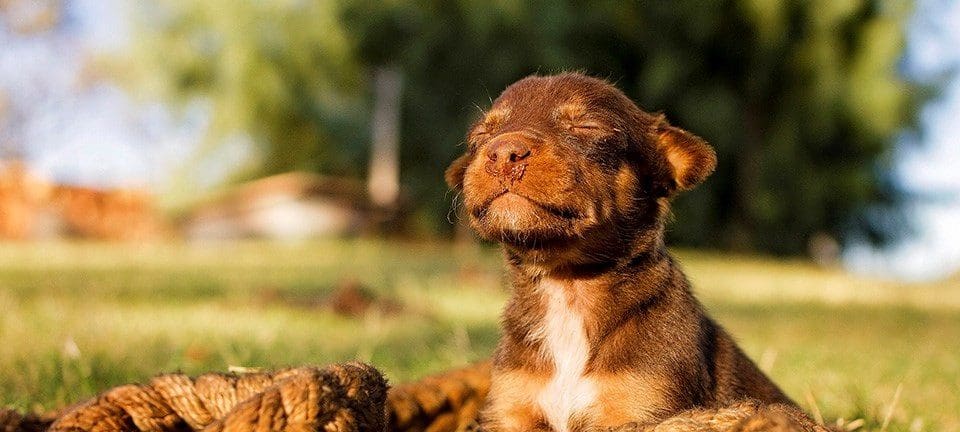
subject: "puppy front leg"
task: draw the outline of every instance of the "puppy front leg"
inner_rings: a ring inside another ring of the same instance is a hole
[[[522,432],[526,431],[545,432],[553,432],[539,405],[535,402],[539,393],[545,384],[546,378],[541,374],[519,369],[495,371],[492,375],[490,390],[488,394],[485,408],[480,417],[480,429],[485,432]]]
[[[482,413],[479,425],[482,432],[523,432],[527,431],[540,432],[552,432],[553,430],[545,420],[539,409],[529,404],[514,404],[511,406],[499,406],[492,404]]]

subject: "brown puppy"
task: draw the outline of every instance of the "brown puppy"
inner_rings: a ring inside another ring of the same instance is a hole
[[[450,187],[461,190],[470,225],[484,238],[504,244],[514,291],[503,317],[503,334],[494,358],[492,385],[482,426],[489,431],[573,431],[602,430],[631,422],[656,422],[689,408],[726,406],[748,398],[794,410],[793,403],[747,358],[724,330],[707,316],[691,292],[687,279],[665,249],[663,238],[669,198],[702,182],[715,168],[716,154],[702,139],[668,124],[663,116],[643,112],[621,92],[604,81],[571,72],[555,76],[524,78],[506,89],[468,133],[468,150],[445,173]]]

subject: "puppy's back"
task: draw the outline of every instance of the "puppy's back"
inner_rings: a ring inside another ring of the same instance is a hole
[[[707,346],[702,347],[707,354],[713,353],[712,364],[715,389],[713,393],[714,398],[713,405],[722,406],[746,399],[754,399],[766,403],[781,403],[791,405],[796,404],[779,389],[737,345],[729,334],[721,327],[705,316],[704,329],[707,333]]]

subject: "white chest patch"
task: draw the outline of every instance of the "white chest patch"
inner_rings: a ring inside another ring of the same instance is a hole
[[[572,416],[590,406],[597,397],[596,383],[583,375],[589,356],[589,345],[585,332],[583,316],[569,307],[567,297],[560,283],[545,278],[539,285],[547,300],[547,308],[541,328],[537,329],[535,336],[542,339],[544,355],[554,363],[554,374],[538,396],[537,401],[546,419],[556,432],[569,432],[569,422]]]

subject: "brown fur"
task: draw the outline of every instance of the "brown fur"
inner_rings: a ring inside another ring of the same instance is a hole
[[[691,292],[689,283],[664,246],[663,236],[669,198],[702,182],[715,168],[716,154],[702,139],[668,124],[663,116],[645,113],[613,86],[601,80],[571,73],[554,76],[525,78],[507,88],[484,117],[469,130],[467,152],[452,164],[445,176],[452,188],[463,190],[464,206],[471,226],[484,238],[504,245],[514,292],[502,319],[503,334],[496,353],[490,393],[483,420],[484,428],[491,431],[549,430],[578,431],[611,428],[631,422],[657,422],[688,409],[726,407],[748,399],[765,404],[783,404],[803,416],[791,400],[756,367],[721,327],[709,318]],[[570,341],[560,341],[575,354],[577,346],[589,348],[582,367],[574,372],[557,370],[563,359],[552,358],[551,337],[564,332],[550,331],[550,324],[566,330],[569,322],[575,323]],[[547,386],[556,378],[560,393],[570,389],[562,375],[596,394],[580,404],[563,400],[555,404]],[[555,406],[574,408],[555,411]]]

